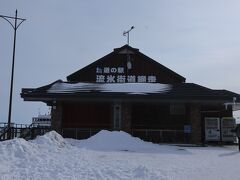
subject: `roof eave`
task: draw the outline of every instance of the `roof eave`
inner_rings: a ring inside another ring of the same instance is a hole
[[[174,102],[195,103],[219,103],[223,104],[228,102],[232,99],[228,97],[222,97],[214,96],[216,97],[210,96],[194,96],[196,97],[190,96],[176,96],[160,94],[130,94],[122,93],[118,94],[110,93],[94,93],[88,94],[90,93],[74,94],[45,94],[47,93],[41,94],[27,94],[21,93],[21,97],[26,101],[39,101],[43,102],[56,101],[106,101],[114,101],[117,99],[121,101],[138,102],[169,102]]]

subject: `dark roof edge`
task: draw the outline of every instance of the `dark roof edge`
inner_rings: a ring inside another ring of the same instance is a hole
[[[64,82],[60,79],[58,80],[53,82],[47,85],[36,88],[22,88],[22,90],[20,94],[20,95],[23,99],[25,95],[33,92],[45,92],[53,85],[57,83],[62,83]]]
[[[53,85],[57,83],[62,83],[64,82],[60,79],[58,80],[57,80],[47,85],[43,86],[40,87],[35,89],[37,91],[43,91],[47,90]]]
[[[167,97],[165,98],[158,98],[146,96],[140,96],[142,95],[131,97],[126,97],[128,96],[122,94],[121,96],[115,97],[114,102],[117,98],[118,99],[123,102],[127,102],[125,101],[132,102],[159,102],[159,103],[163,102],[168,103],[173,102],[192,103],[197,103],[210,104],[219,103],[223,104],[229,101],[226,99],[216,99],[212,97],[213,98],[203,99],[198,99],[202,97],[200,97],[192,99],[178,98]],[[58,96],[50,94],[48,95],[43,97],[42,95],[34,96],[23,96],[24,101],[41,101],[43,102],[56,100],[59,101],[107,101],[113,101],[113,96],[110,95],[112,94],[100,95],[96,95],[86,96],[86,94],[82,96],[75,96],[74,98],[66,96],[62,96],[60,93]]]
[[[134,48],[127,44],[126,44],[123,46],[118,48],[114,48],[114,51],[117,52],[118,52],[125,48],[128,48],[133,51],[138,52],[139,52],[139,49],[138,48]]]

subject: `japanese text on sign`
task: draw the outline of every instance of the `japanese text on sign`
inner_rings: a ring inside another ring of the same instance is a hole
[[[155,83],[156,81],[156,76],[150,75],[151,76],[141,75],[137,75],[139,76],[133,75],[124,75],[125,69],[124,71],[124,67],[112,67],[114,68],[106,67],[102,67],[104,68],[97,67],[96,70],[96,82],[101,83],[127,83]]]

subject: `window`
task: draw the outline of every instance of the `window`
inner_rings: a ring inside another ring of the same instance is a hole
[[[184,115],[185,113],[185,104],[171,104],[170,107],[170,114],[173,115]]]
[[[114,129],[118,130],[119,129],[121,128],[121,105],[117,103],[115,104],[114,105]]]

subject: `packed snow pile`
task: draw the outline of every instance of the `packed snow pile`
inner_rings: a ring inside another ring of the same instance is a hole
[[[65,139],[55,132],[52,131],[31,141],[26,141],[23,139],[15,139],[3,142],[0,142],[0,180],[10,180],[15,179],[22,180],[35,179],[40,180],[44,179],[53,180],[77,179],[96,180],[114,179],[121,180],[135,179],[150,180],[168,180],[172,179],[177,180],[198,180],[227,179],[235,180],[239,179],[240,154],[237,146],[227,147],[182,147],[166,145],[159,145],[143,141],[124,132],[118,132],[102,131],[88,139],[82,140]]]
[[[100,150],[113,151],[111,150],[118,151],[139,151],[149,149],[155,149],[160,146],[149,142],[145,142],[139,138],[133,137],[129,134],[125,132],[121,131],[113,131],[113,132],[105,130],[103,130],[88,139],[84,140],[78,141],[78,146],[83,148],[95,150]]]
[[[61,148],[67,145],[66,144],[66,143],[63,137],[56,132],[54,131],[52,131],[47,133],[43,136],[38,136],[33,142],[36,144],[44,146],[51,147],[51,146]]]
[[[8,141],[1,142],[0,147],[0,155],[1,157],[6,159],[6,160],[10,158],[26,158],[30,155],[34,155],[38,151],[38,147],[36,144],[30,143],[23,139],[18,138]]]

